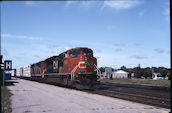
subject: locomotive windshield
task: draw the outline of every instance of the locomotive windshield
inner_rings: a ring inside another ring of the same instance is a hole
[[[76,51],[71,51],[70,54],[71,57],[74,58],[81,54],[81,51],[79,50],[74,50]]]
[[[87,49],[84,49],[83,52],[84,55],[91,55],[92,53],[93,52]]]

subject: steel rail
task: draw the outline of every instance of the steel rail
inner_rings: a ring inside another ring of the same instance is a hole
[[[108,96],[122,99],[126,99],[128,100],[142,103],[149,104],[156,106],[165,107],[165,108],[169,108],[171,107],[170,104],[170,99],[166,98],[161,98],[163,99],[156,97],[147,96],[143,95],[140,95],[128,93],[118,92],[106,90],[96,90],[98,91],[93,92],[95,91],[91,92],[92,93]],[[157,101],[161,101],[159,102],[153,102],[152,100]],[[142,98],[143,99],[138,99],[138,98]]]
[[[112,91],[108,90],[104,90],[104,91],[114,93],[123,94],[131,96],[140,97],[151,99],[159,100],[163,101],[167,101],[170,102],[170,99],[166,98],[162,98],[150,96],[141,95],[137,94],[133,94],[122,92]]]

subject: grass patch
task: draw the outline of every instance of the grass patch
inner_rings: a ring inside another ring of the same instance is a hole
[[[3,112],[1,108],[2,113],[10,113],[12,112],[11,103],[11,99],[10,99],[12,95],[12,94],[9,89],[5,86],[4,89],[4,112]],[[2,99],[3,101],[2,97],[3,99],[2,95],[3,97],[2,91],[3,93],[3,88],[1,88],[1,105],[3,105]]]
[[[129,84],[142,84],[146,85],[157,86],[170,87],[171,85],[171,84],[170,80],[159,80],[145,79],[126,79],[118,78],[116,79],[111,79],[113,80],[107,79],[101,79],[101,82],[106,83],[106,82],[110,83],[114,83]]]

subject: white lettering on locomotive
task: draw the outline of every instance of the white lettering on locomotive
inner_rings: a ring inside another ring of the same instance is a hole
[[[56,69],[58,69],[58,59],[57,61],[53,61],[53,67],[54,71]]]

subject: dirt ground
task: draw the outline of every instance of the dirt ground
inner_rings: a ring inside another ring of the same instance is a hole
[[[12,94],[11,101],[12,113],[167,113],[171,110],[168,109],[151,106],[132,102],[118,99],[99,95],[94,94],[90,94],[85,92],[69,89],[64,88],[46,84],[15,78],[16,79],[14,79],[10,81],[14,83],[8,87],[13,95]]]

